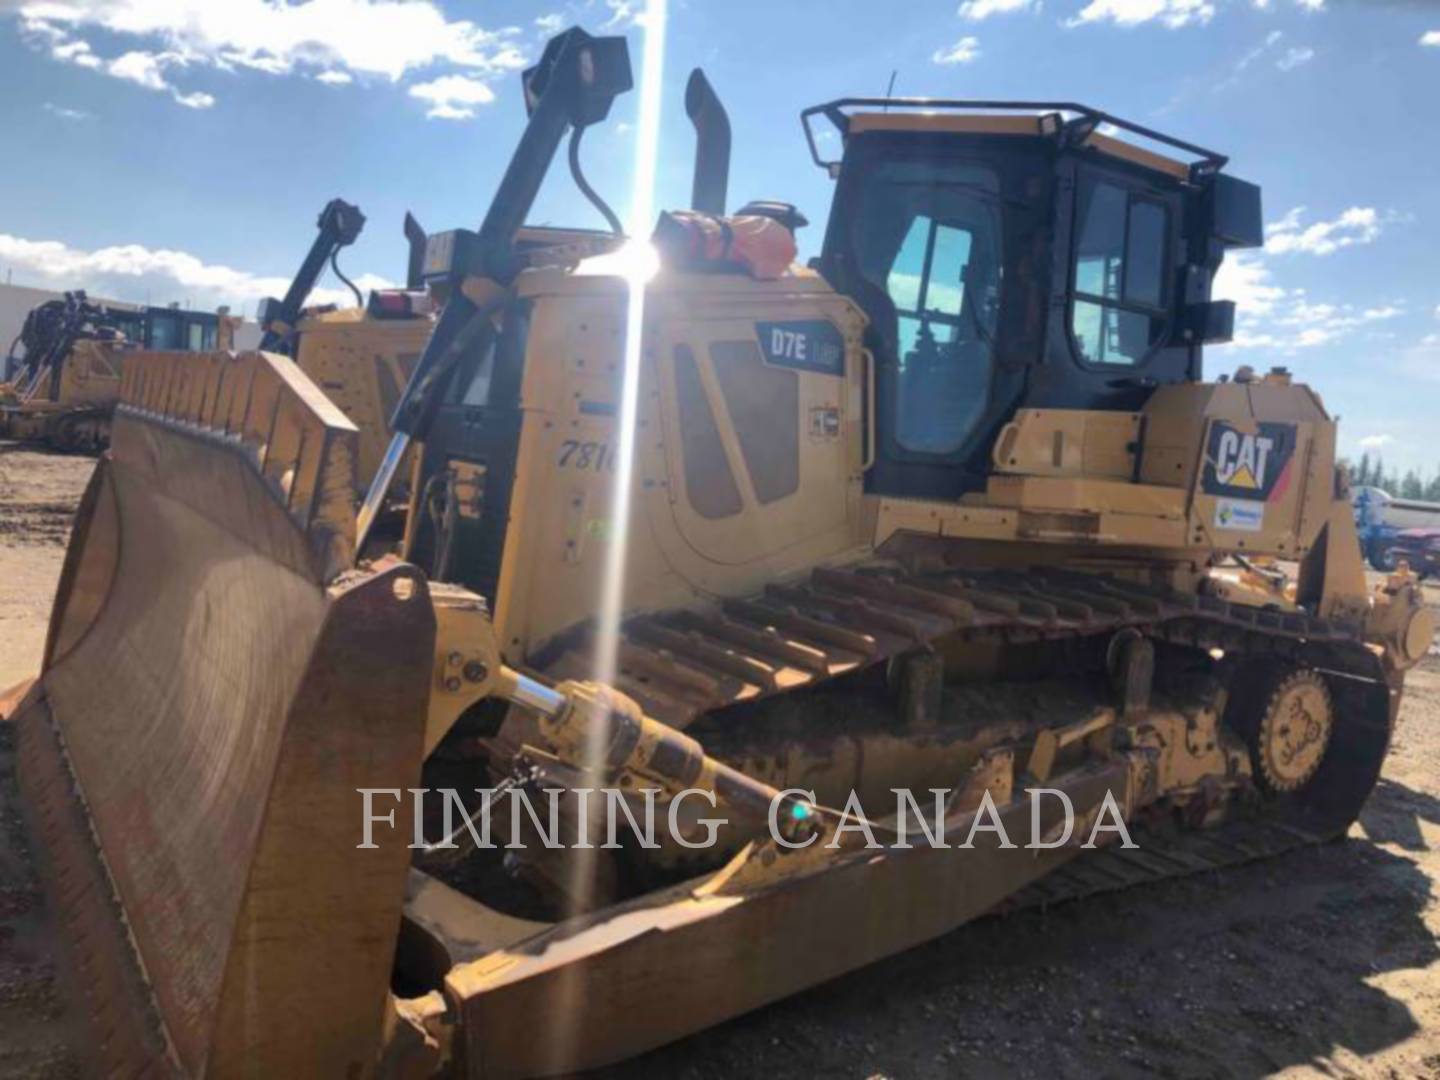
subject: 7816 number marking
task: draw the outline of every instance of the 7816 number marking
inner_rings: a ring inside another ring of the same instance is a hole
[[[562,444],[557,463],[558,467],[597,471],[614,471],[614,457],[608,443],[567,439]]]

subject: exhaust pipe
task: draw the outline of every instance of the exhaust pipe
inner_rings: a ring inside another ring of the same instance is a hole
[[[423,289],[423,270],[427,238],[427,234],[412,213],[406,212],[403,228],[408,245],[407,289],[413,291]]]
[[[725,213],[731,143],[731,129],[726,110],[702,70],[696,67],[691,73],[685,90],[685,107],[688,116],[695,128],[697,139],[691,205],[694,210],[721,216]]]

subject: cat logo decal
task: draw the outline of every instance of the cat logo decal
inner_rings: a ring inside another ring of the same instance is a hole
[[[1202,490],[1209,495],[1267,501],[1278,498],[1288,487],[1296,440],[1296,426],[1292,424],[1260,422],[1248,430],[1222,420],[1214,420],[1211,424],[1202,479]]]

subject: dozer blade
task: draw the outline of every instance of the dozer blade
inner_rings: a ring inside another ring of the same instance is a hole
[[[423,577],[399,563],[374,574],[352,572],[354,428],[286,359],[263,354],[150,354],[129,356],[111,443],[81,503],[52,616],[43,669],[14,716],[21,789],[41,871],[68,946],[68,980],[88,1014],[97,1075],[364,1076],[373,1066],[406,877],[404,839],[385,850],[361,850],[356,787],[404,787],[418,772],[435,624]]]

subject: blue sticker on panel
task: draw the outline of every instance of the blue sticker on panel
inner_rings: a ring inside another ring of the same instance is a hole
[[[756,327],[762,353],[766,362],[775,365],[836,376],[844,375],[845,342],[842,334],[834,324],[825,320],[796,320],[775,322],[757,322]]]

